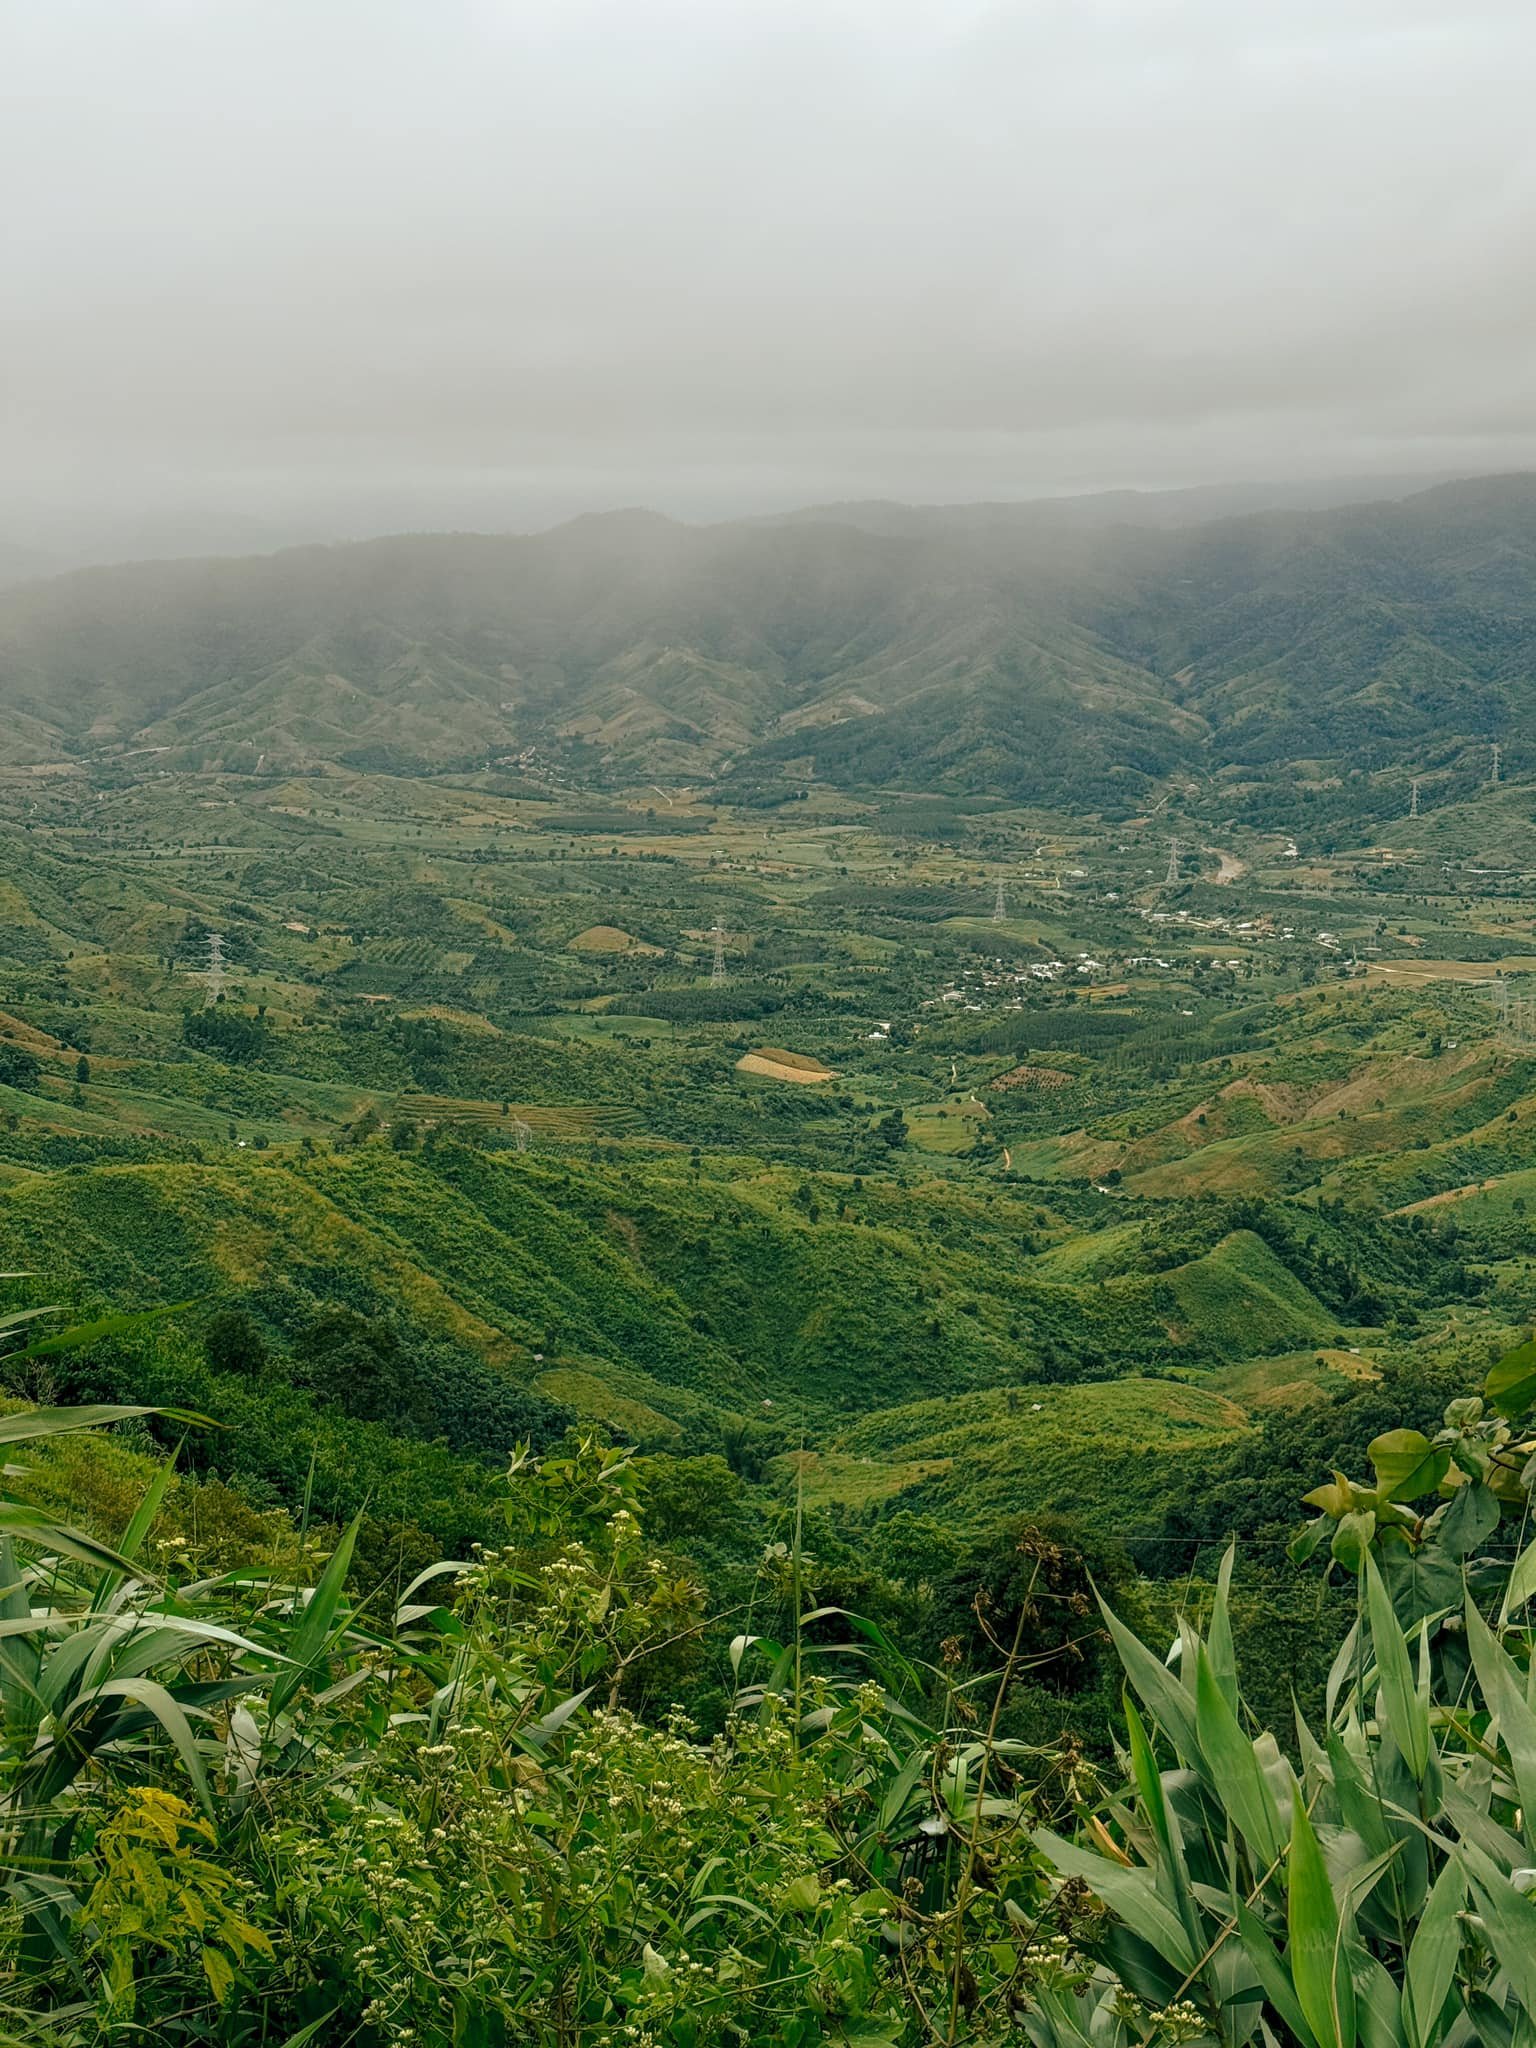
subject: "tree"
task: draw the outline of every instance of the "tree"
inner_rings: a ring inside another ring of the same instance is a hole
[[[183,1019],[182,1042],[228,1064],[249,1065],[257,1063],[267,1048],[269,1035],[264,1022],[231,1009],[204,1009],[187,1013]]]
[[[887,1149],[894,1150],[904,1148],[908,1142],[908,1134],[904,1114],[898,1107],[889,1112],[875,1124],[875,1136]]]
[[[344,1308],[327,1311],[302,1334],[295,1348],[299,1381],[350,1416],[400,1427],[416,1422],[420,1396],[411,1361],[393,1330]]]
[[[249,1314],[241,1309],[225,1309],[212,1316],[204,1332],[204,1351],[209,1365],[215,1372],[234,1374],[253,1378],[260,1374],[268,1362],[267,1347],[259,1329]]]
[[[40,1063],[36,1056],[27,1048],[8,1042],[0,1042],[0,1084],[31,1092],[37,1089],[41,1070]]]
[[[91,1069],[88,1057],[82,1053],[77,1060],[75,1070],[75,1081],[82,1086],[91,1080]]]

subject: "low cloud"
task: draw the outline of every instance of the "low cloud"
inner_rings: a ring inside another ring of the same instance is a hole
[[[79,0],[48,6],[0,6],[0,171],[6,186],[0,452],[11,487],[0,536],[65,548],[227,528],[267,541],[396,525],[528,524],[619,501],[709,517],[830,496],[988,497],[1261,475],[1507,467],[1536,462],[1536,380],[1528,340],[1536,310],[1536,158],[1524,142],[1536,55],[1536,18],[1524,4],[1282,0],[880,0],[437,0],[429,8],[378,0]]]

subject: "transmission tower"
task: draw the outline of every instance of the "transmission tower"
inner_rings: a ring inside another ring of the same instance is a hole
[[[1005,887],[1004,881],[1000,876],[996,884],[995,898],[992,914],[992,922],[997,923],[1004,922],[1007,914],[1006,910]]]
[[[712,987],[724,986],[727,978],[725,960],[725,941],[726,935],[723,929],[717,921],[710,934],[713,940],[713,955],[710,983]]]
[[[1500,976],[1491,984],[1490,993],[1495,1013],[1500,1025],[1507,1025],[1509,1015],[1510,995],[1507,982]]]
[[[1166,878],[1166,886],[1173,887],[1179,885],[1181,879],[1180,870],[1180,852],[1178,839],[1175,837],[1170,840],[1170,852]]]
[[[1497,743],[1493,743],[1491,750],[1491,759],[1489,783],[1491,787],[1499,786],[1501,762],[1501,746]]]
[[[1411,794],[1409,814],[1409,818],[1418,818],[1420,814],[1420,780],[1412,777],[1410,785]]]
[[[225,963],[223,953],[223,935],[211,932],[208,936],[209,960],[204,976],[206,989],[205,1008],[210,1008],[216,1005],[223,993]]]
[[[509,1131],[517,1151],[520,1155],[527,1151],[533,1135],[531,1126],[520,1118],[513,1118]]]

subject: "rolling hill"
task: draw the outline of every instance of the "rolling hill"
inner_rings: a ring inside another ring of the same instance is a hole
[[[589,782],[721,779],[734,790],[815,776],[841,784],[1129,803],[1171,771],[1271,776],[1291,762],[1347,762],[1363,749],[1416,767],[1453,770],[1497,736],[1517,753],[1536,673],[1536,477],[1515,476],[1439,486],[1403,500],[1178,523],[1043,507],[975,507],[896,517],[903,508],[841,508],[788,521],[688,527],[642,511],[592,517],[534,537],[418,536],[248,558],[96,569],[0,591],[0,697],[8,762],[157,753],[171,767],[462,766],[517,753]]]

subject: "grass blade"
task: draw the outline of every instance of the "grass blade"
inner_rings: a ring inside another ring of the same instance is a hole
[[[1287,1883],[1288,1960],[1299,2003],[1320,2048],[1354,2048],[1356,2029],[1354,1990],[1344,1951],[1344,1930],[1318,1842],[1299,1792],[1295,1795]]]
[[[1432,1889],[1408,1951],[1403,2016],[1411,2048],[1433,2048],[1439,2037],[1438,2021],[1453,1981],[1461,1945],[1460,1913],[1466,1894],[1466,1872],[1454,1861],[1447,1861]]]
[[[1428,1711],[1415,1680],[1404,1633],[1373,1559],[1367,1554],[1364,1561],[1370,1633],[1385,1721],[1416,1782],[1423,1785],[1428,1768],[1431,1743]]]
[[[272,1688],[270,1707],[273,1719],[283,1712],[328,1653],[333,1621],[338,1608],[362,1519],[360,1510],[340,1541],[299,1617],[288,1653],[293,1662]]]

